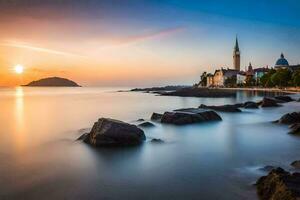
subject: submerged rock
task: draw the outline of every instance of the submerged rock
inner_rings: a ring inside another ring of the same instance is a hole
[[[291,166],[293,166],[295,168],[300,169],[300,160],[297,160],[293,162],[292,161]]]
[[[276,100],[270,98],[264,97],[262,101],[259,103],[261,107],[277,107],[281,105],[278,105]]]
[[[290,128],[291,129],[289,133],[292,134],[296,135],[300,134],[300,123],[297,123],[290,125],[289,129]]]
[[[158,121],[160,121],[163,115],[158,113],[156,113],[154,112],[151,117],[151,120]]]
[[[198,107],[204,109],[209,109],[217,111],[226,112],[242,112],[238,107],[237,105],[229,105],[213,106],[209,106],[202,104]]]
[[[96,122],[95,122],[92,129],[89,133],[82,135],[79,139],[83,140],[85,142],[94,146],[117,146],[132,145],[136,145],[142,143],[146,138],[143,131],[135,125],[129,124],[118,120],[106,118],[101,118]]]
[[[154,127],[155,125],[153,123],[149,122],[145,121],[147,122],[144,122],[138,125],[138,126],[143,127]]]
[[[163,143],[165,142],[161,139],[159,139],[155,138],[150,141],[153,143]]]
[[[284,115],[278,120],[275,122],[279,123],[284,124],[289,124],[300,123],[300,112],[291,112],[293,113],[288,113]]]
[[[281,96],[275,96],[274,98],[281,101],[286,102],[296,101],[294,99],[289,96],[283,95]]]
[[[200,109],[180,109],[182,110],[178,110],[171,112],[165,112],[162,117],[161,119],[161,123],[165,123],[178,125],[182,125],[196,123],[211,121],[219,121],[223,119],[215,112],[213,111],[208,111]]]
[[[258,194],[261,200],[296,200],[300,198],[300,173],[296,173],[292,174],[288,172],[287,172],[281,168],[276,168],[278,169],[274,169],[266,176],[259,178],[256,184]]]
[[[258,107],[257,103],[256,102],[248,101],[249,102],[245,102],[243,105],[244,108],[249,109],[257,109]]]
[[[145,120],[141,118],[142,119],[138,119],[137,122],[141,122],[145,121]]]

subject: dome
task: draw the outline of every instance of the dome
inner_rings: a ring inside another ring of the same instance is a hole
[[[275,65],[275,67],[277,66],[281,67],[279,66],[289,66],[289,64],[287,60],[285,59],[283,54],[281,54],[281,56],[277,61]]]

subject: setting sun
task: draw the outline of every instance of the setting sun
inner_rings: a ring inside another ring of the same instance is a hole
[[[21,65],[16,65],[14,69],[17,74],[22,74],[24,70],[24,67]]]

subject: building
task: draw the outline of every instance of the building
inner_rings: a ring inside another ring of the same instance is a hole
[[[285,58],[283,53],[282,52],[280,58],[276,61],[275,65],[275,69],[284,68],[288,68],[289,67],[289,63],[288,62]]]
[[[214,85],[214,75],[210,73],[208,73],[206,79],[207,77],[207,82],[206,86],[210,87]]]
[[[236,81],[237,85],[244,85],[246,82],[246,73],[241,71],[237,74],[237,80]]]
[[[213,86],[221,87],[225,86],[226,80],[230,78],[235,78],[236,76],[239,72],[238,70],[232,69],[228,69],[230,68],[225,69],[221,68],[220,70],[215,70],[215,72],[213,76]]]
[[[261,77],[265,74],[270,70],[268,67],[268,66],[266,67],[258,68],[254,69],[254,78],[256,82],[256,84],[259,84],[260,82]]]
[[[233,66],[235,70],[240,71],[240,52],[238,43],[238,39],[236,37],[236,41],[233,52]]]
[[[288,70],[293,71],[300,70],[300,66],[299,64],[297,65],[289,65],[289,63],[286,58],[285,58],[283,53],[281,53],[280,57],[276,62],[274,67],[276,70],[279,69],[290,69]]]

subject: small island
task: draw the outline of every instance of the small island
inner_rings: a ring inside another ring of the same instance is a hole
[[[71,80],[65,78],[57,77],[47,77],[49,78],[45,78],[35,81],[34,81],[22,86],[37,87],[81,87],[81,86],[77,84],[77,83]]]

